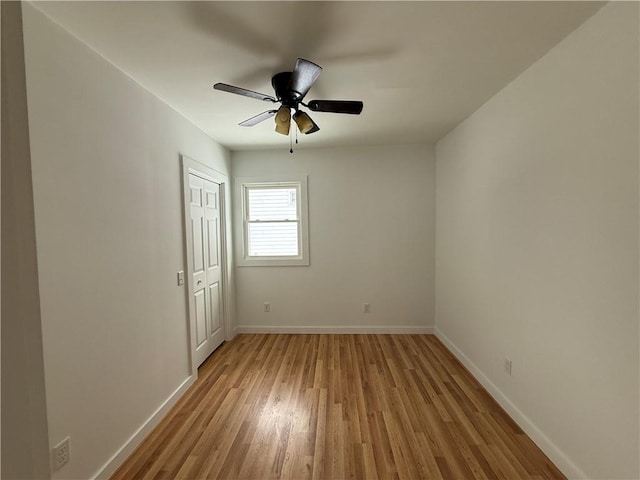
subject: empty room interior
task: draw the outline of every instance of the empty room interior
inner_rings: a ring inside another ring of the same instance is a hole
[[[316,479],[640,479],[639,182],[640,149],[639,2],[515,2],[2,2],[2,322],[1,475],[3,479],[311,478]]]

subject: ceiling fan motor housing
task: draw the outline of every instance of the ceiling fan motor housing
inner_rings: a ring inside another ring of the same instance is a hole
[[[300,99],[296,97],[294,92],[289,88],[290,80],[292,72],[281,72],[276,74],[272,78],[272,85],[275,91],[277,99],[285,106],[298,110],[297,107]]]

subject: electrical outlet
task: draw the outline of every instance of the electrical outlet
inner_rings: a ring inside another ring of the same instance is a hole
[[[504,371],[509,375],[513,374],[512,373],[512,362],[509,358],[505,358],[504,361]]]
[[[270,308],[271,306],[270,302],[264,302],[263,309],[264,312],[270,312]]]
[[[370,313],[370,304],[368,303],[363,303],[362,306],[362,312],[367,314]]]
[[[70,458],[70,437],[67,437],[59,443],[53,447],[53,470],[56,471],[63,467],[63,466],[69,462]]]

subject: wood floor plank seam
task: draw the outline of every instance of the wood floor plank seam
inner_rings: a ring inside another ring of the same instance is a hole
[[[315,479],[320,480],[367,479],[491,480],[542,479],[553,480],[566,478],[453,355],[435,336],[427,334],[342,334],[241,334],[223,345],[199,368],[199,377],[176,405],[112,476],[112,480],[209,479]]]

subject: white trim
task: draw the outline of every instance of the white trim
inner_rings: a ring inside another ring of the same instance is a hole
[[[92,478],[98,480],[110,478],[129,456],[161,421],[176,403],[196,380],[195,375],[190,375],[143,424],[98,471]]]
[[[236,260],[236,266],[240,267],[289,266],[310,266],[308,204],[308,177],[304,175],[296,175],[284,174],[282,175],[269,175],[258,177],[239,177],[235,179],[234,194],[235,208],[240,208],[241,214],[235,216],[237,224],[235,229],[237,239],[235,241],[238,249],[241,253]],[[298,230],[299,254],[291,257],[282,256],[272,257],[249,257],[247,251],[247,200],[246,193],[247,187],[261,187],[269,187],[285,186],[289,187],[294,186],[298,191]]]
[[[270,333],[293,334],[393,334],[429,334],[433,333],[433,327],[429,326],[266,326],[240,325],[236,327],[236,333]]]
[[[434,334],[469,371],[518,425],[566,476],[570,479],[583,479],[588,478],[586,474],[570,460],[568,456],[557,447],[504,393],[474,364],[472,360],[468,357],[438,328],[434,326]]]

